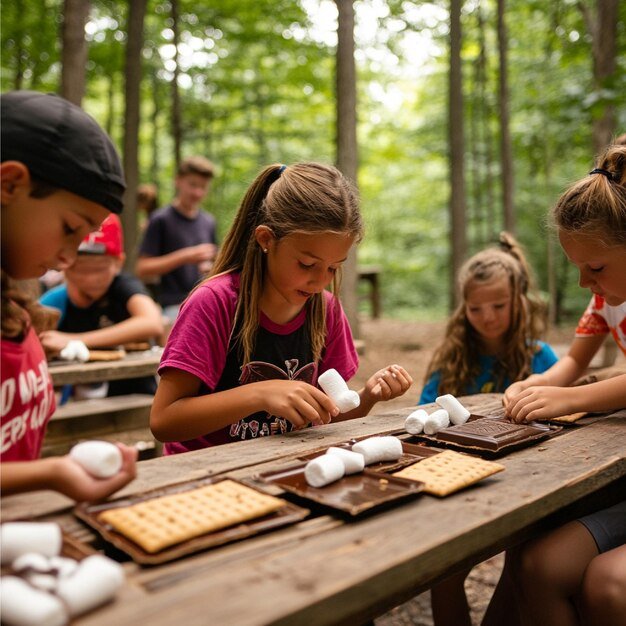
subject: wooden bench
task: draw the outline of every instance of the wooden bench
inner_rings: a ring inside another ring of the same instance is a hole
[[[381,303],[379,281],[379,276],[381,273],[381,267],[377,265],[364,265],[357,268],[358,276],[358,280],[368,283],[369,287],[369,293],[364,296],[366,298],[370,301],[371,307],[372,317],[376,319],[380,317],[381,311]]]
[[[137,446],[142,452],[142,458],[149,458],[159,455],[161,448],[160,443],[155,441],[149,428],[149,415],[153,399],[153,395],[143,394],[131,394],[98,399],[72,401],[58,408],[48,423],[41,456],[61,455],[66,454],[73,445],[81,440],[96,438],[121,442]]]

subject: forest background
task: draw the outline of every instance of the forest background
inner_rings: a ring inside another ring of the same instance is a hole
[[[359,187],[367,235],[358,250],[358,264],[378,264],[381,268],[384,315],[413,320],[444,318],[450,304],[449,277],[461,258],[493,242],[504,225],[513,230],[528,252],[555,322],[581,313],[588,299],[546,225],[547,211],[567,184],[587,173],[603,143],[626,131],[626,2],[613,0],[452,0],[444,2],[410,2],[398,0],[221,0],[199,3],[186,0],[13,0],[2,3],[1,91],[19,88],[58,92],[80,104],[105,127],[123,154],[129,183],[156,182],[161,205],[171,200],[176,163],[183,156],[202,153],[217,164],[217,177],[204,207],[217,216],[220,237],[227,231],[244,191],[262,165],[306,160],[339,162],[341,127],[340,101],[346,88],[337,48],[338,14],[347,15],[356,73],[353,88]],[[131,257],[136,229],[134,193],[128,193],[124,222]]]

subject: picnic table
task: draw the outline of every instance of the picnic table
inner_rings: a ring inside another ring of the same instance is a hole
[[[127,584],[114,602],[74,621],[78,624],[106,626],[145,623],[155,626],[177,623],[194,624],[361,624],[421,592],[444,577],[491,556],[540,531],[622,498],[626,481],[626,411],[620,411],[581,427],[564,428],[559,435],[498,459],[507,469],[467,489],[442,499],[423,494],[354,519],[305,504],[314,513],[307,519],[285,528],[201,552],[164,564],[147,567],[126,561]],[[358,437],[399,431],[412,407],[288,434],[263,438],[139,463],[138,478],[117,496],[132,496],[153,488],[215,475],[226,475],[263,488],[275,494],[281,491],[257,481],[258,474],[290,465],[301,455]],[[99,546],[97,536],[72,515],[72,503],[57,493],[36,493],[2,498],[1,520],[20,519],[55,520],[77,540]],[[501,403],[499,394],[486,394],[462,399],[472,412],[485,414]]]
[[[156,374],[162,353],[162,348],[154,348],[150,350],[135,352],[127,352],[123,359],[112,361],[100,361],[83,363],[75,362],[66,362],[58,360],[49,363],[49,369],[54,386],[58,387],[67,384],[84,384],[114,380],[127,379],[148,376]]]

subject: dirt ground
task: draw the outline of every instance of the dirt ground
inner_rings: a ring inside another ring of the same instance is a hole
[[[445,330],[445,322],[409,322],[382,318],[377,320],[363,319],[361,323],[361,338],[366,343],[364,352],[360,357],[359,371],[350,384],[353,389],[361,386],[374,372],[389,364],[397,363],[406,368],[415,382],[406,395],[373,408],[382,412],[394,407],[404,407],[416,404],[421,390],[425,373],[434,350],[443,337]],[[481,621],[499,577],[504,556],[500,554],[474,568],[466,580],[465,587],[470,606],[473,624],[478,625]],[[376,619],[375,626],[433,626],[429,594],[426,592]],[[571,327],[549,331],[547,339],[554,347],[567,345],[572,338],[574,329]]]

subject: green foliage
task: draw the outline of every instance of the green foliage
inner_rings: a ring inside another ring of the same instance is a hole
[[[382,265],[385,314],[416,317],[446,314],[449,264],[447,95],[448,87],[448,2],[409,3],[399,0],[360,0],[355,2],[357,29],[359,184],[367,233],[358,253],[361,262]],[[249,182],[265,163],[310,160],[335,161],[334,40],[334,6],[331,0],[222,0],[208,4],[178,0],[180,42],[178,59],[183,128],[183,155],[204,154],[215,162],[219,171],[205,208],[216,214],[222,237]],[[619,95],[626,93],[626,3],[619,3],[617,74],[601,89],[593,89],[590,36],[577,3],[546,0],[508,0],[506,17],[509,33],[509,80],[518,236],[527,249],[543,290],[547,290],[547,211],[567,184],[587,172],[592,162],[591,124],[608,103],[615,105],[619,132],[626,130],[626,112]],[[472,0],[463,5],[463,73],[466,114],[466,165],[469,244],[471,253],[492,242],[502,225],[498,122],[498,69],[495,0]],[[171,4],[166,0],[148,0],[145,22],[139,159],[142,182],[157,182],[162,203],[173,195],[174,159],[171,133],[173,61]],[[2,5],[2,89],[24,88],[57,91],[59,83],[61,0],[13,0]],[[128,3],[117,0],[93,0],[87,35],[89,47],[85,108],[106,127],[118,145],[122,146],[124,70]],[[575,274],[555,245],[557,274],[565,311],[575,316],[583,308],[588,295],[576,286]],[[320,24],[316,14],[329,16]]]

